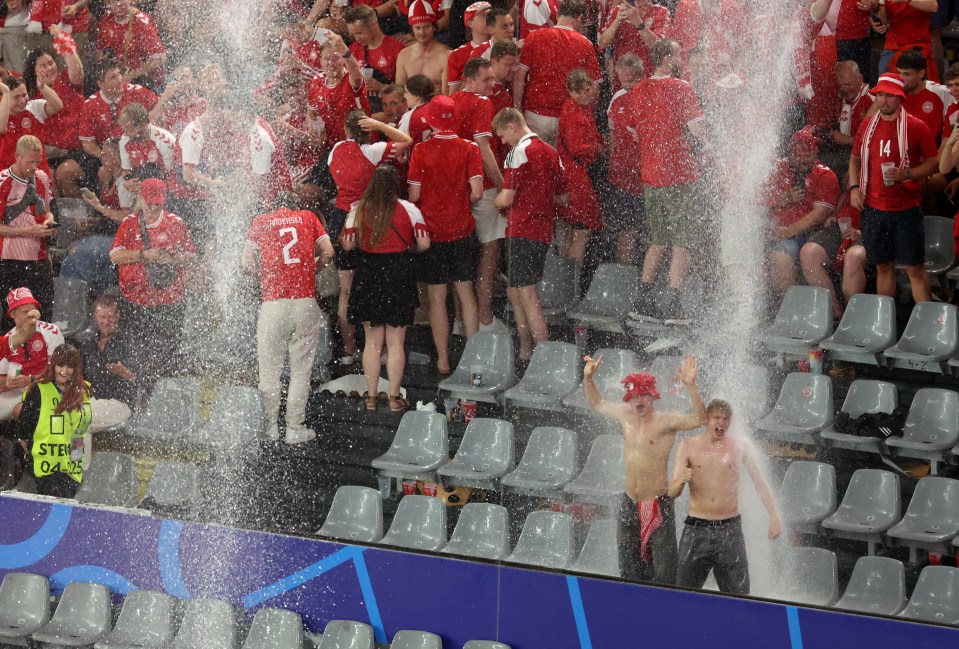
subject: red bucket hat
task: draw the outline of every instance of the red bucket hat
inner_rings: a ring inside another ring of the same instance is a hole
[[[905,99],[904,80],[899,74],[893,73],[885,73],[880,76],[876,86],[870,89],[870,93],[875,95],[881,92],[899,97]]]
[[[9,292],[6,298],[7,306],[7,315],[9,316],[12,311],[18,307],[30,304],[39,309],[40,305],[33,295],[30,289],[26,287],[21,287],[13,289]]]
[[[622,380],[622,384],[626,387],[626,393],[623,398],[624,402],[645,394],[649,394],[656,400],[660,399],[661,395],[656,388],[656,379],[653,375],[646,373],[634,373],[627,376]]]
[[[478,1],[480,2],[475,2],[468,6],[464,14],[464,25],[469,26],[471,21],[477,14],[490,11],[492,7],[490,3],[485,1]]]
[[[426,0],[413,0],[409,2],[404,1],[400,3],[400,10],[407,15],[409,25],[436,23],[440,17],[436,6]]]

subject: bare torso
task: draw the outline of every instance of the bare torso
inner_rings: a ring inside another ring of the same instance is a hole
[[[434,82],[437,94],[439,94],[442,83],[443,74],[446,69],[450,49],[439,42],[433,41],[425,47],[419,43],[414,43],[400,52],[397,61],[397,78],[405,80],[417,74],[422,74]]]
[[[693,476],[689,483],[690,494],[689,515],[699,518],[711,520],[721,520],[733,517],[738,515],[738,493],[742,447],[735,438],[725,437],[718,441],[712,441],[703,435],[682,441],[686,446],[688,457],[688,464],[693,470]]]
[[[668,474],[668,460],[675,438],[675,432],[667,430],[666,417],[663,413],[655,413],[644,419],[632,413],[627,413],[620,418],[624,439],[625,486],[626,494],[635,501],[640,501],[655,498],[666,493],[669,481]]]

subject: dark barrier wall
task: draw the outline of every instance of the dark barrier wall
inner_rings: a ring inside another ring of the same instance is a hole
[[[959,630],[712,595],[656,588],[394,551],[342,545],[316,540],[157,519],[146,516],[0,495],[0,572],[27,571],[49,576],[56,591],[72,580],[104,583],[120,595],[138,588],[160,590],[180,598],[214,597],[240,604],[250,615],[263,605],[286,608],[302,613],[309,628],[319,632],[330,619],[350,619],[373,624],[378,642],[386,642],[400,629],[428,630],[443,636],[446,649],[459,649],[469,639],[497,639],[517,649],[613,649],[639,647],[702,649],[809,649],[905,647],[909,649],[959,647]]]

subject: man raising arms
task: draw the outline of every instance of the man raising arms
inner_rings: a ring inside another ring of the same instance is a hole
[[[693,412],[689,414],[657,412],[654,403],[659,397],[653,375],[642,373],[631,374],[622,381],[627,390],[622,404],[615,404],[603,399],[592,378],[603,358],[584,357],[583,384],[586,400],[594,412],[619,421],[624,439],[625,494],[620,514],[620,564],[623,577],[632,580],[648,580],[671,585],[676,579],[677,552],[673,500],[669,495],[668,460],[677,433],[698,428],[707,422],[706,410],[696,385],[698,362],[694,356],[686,355],[676,375],[686,387],[693,405]]]
[[[440,18],[436,9],[426,0],[414,0],[410,4],[407,17],[412,30],[415,42],[401,51],[397,57],[395,83],[404,87],[408,78],[422,74],[431,80],[436,88],[442,88],[441,94],[446,94],[446,73],[450,49],[435,39],[437,31],[436,21]]]

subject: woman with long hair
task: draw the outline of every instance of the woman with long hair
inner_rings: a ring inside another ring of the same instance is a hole
[[[405,368],[405,330],[412,322],[418,299],[413,253],[425,251],[431,244],[423,216],[415,205],[399,198],[400,184],[398,172],[392,165],[385,164],[376,168],[362,198],[349,214],[344,231],[342,245],[345,250],[359,248],[360,252],[353,289],[350,295],[347,316],[350,322],[364,325],[365,341],[362,363],[368,389],[365,395],[367,410],[376,410],[381,354],[385,343],[387,355],[387,375],[389,383],[389,407],[391,412],[401,412],[410,406],[400,393],[400,385]]]
[[[64,343],[52,352],[48,366],[37,383],[25,393],[17,422],[18,437],[25,451],[34,476],[39,494],[67,498],[75,497],[83,476],[84,452],[84,437],[92,420],[90,385],[84,380],[82,357],[76,347]]]

